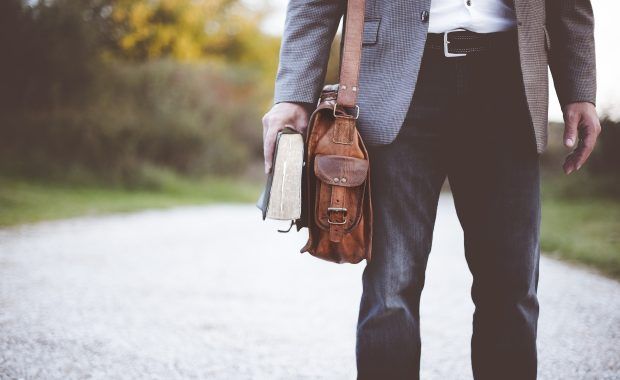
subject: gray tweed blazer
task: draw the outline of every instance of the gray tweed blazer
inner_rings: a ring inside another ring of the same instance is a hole
[[[536,138],[538,152],[543,152],[547,143],[548,105],[548,65],[551,70],[559,100],[562,106],[570,102],[581,101],[595,102],[596,89],[594,27],[592,7],[589,0],[514,0],[518,26],[518,38],[523,79],[527,101]],[[430,0],[367,0],[366,5],[358,100],[360,111],[358,128],[366,144],[371,145],[387,144],[394,140],[403,122],[414,92],[428,29],[428,19],[422,13],[430,11]],[[275,86],[274,103],[286,101],[316,104],[324,83],[329,50],[340,20],[346,8],[346,0],[289,0]],[[386,93],[393,95],[388,103],[384,98]]]

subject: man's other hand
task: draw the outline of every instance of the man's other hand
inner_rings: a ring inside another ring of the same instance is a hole
[[[581,168],[588,158],[593,150],[598,136],[600,134],[601,128],[597,113],[594,104],[587,102],[576,102],[565,105],[563,109],[563,115],[565,124],[564,139],[564,145],[569,148],[575,147],[575,149],[567,156],[563,165],[564,171],[567,175]]]
[[[301,104],[285,102],[281,102],[274,105],[262,118],[263,131],[265,173],[269,173],[272,163],[273,155],[275,147],[275,143],[278,132],[286,126],[288,126],[297,131],[304,134],[308,124],[309,118],[309,111]]]

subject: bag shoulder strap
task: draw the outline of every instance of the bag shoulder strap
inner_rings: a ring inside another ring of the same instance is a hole
[[[364,22],[365,4],[365,0],[348,0],[344,26],[344,40],[340,70],[337,104],[346,107],[355,107],[357,98],[359,74],[362,45],[362,41]]]

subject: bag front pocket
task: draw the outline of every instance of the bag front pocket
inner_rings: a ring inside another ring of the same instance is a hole
[[[363,201],[369,164],[368,160],[352,157],[337,155],[329,155],[317,154],[314,163],[314,173],[316,177],[316,198],[315,221],[322,229],[327,230],[333,225],[343,226],[346,233],[356,226],[361,218]]]

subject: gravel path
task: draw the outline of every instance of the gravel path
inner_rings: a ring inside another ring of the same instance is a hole
[[[306,232],[282,234],[273,231],[278,224],[260,221],[259,211],[251,205],[221,205],[67,220],[0,230],[0,379],[354,379],[354,337],[363,265],[336,265],[296,253],[305,241]],[[544,257],[541,263],[539,345],[540,379],[620,379],[620,283]],[[449,194],[441,197],[434,247],[428,267],[427,285],[422,299],[423,379],[471,379],[469,356],[472,305],[469,296],[470,277],[462,253],[462,237]]]

